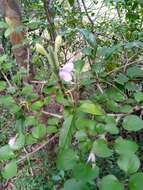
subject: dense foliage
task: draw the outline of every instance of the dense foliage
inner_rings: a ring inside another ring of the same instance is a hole
[[[142,190],[143,186],[143,158],[142,154],[143,148],[143,68],[142,64],[143,60],[143,4],[142,0],[68,0],[53,0],[47,9],[45,1],[39,0],[25,0],[20,2],[22,3],[22,14],[23,26],[16,29],[19,30],[25,30],[26,35],[23,43],[29,47],[29,58],[28,63],[32,71],[30,79],[27,84],[23,84],[22,79],[26,76],[29,70],[18,66],[13,55],[12,48],[9,38],[11,30],[2,17],[0,21],[1,40],[0,59],[0,108],[1,112],[0,121],[0,166],[1,170],[0,177],[0,189],[9,189],[11,186],[13,189],[70,190],[122,190],[126,189],[133,190]]]

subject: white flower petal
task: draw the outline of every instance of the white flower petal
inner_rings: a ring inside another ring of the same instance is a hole
[[[59,73],[60,78],[65,81],[67,82],[71,82],[72,78],[72,77],[71,73],[61,70]]]
[[[94,162],[96,161],[95,154],[92,152],[91,152],[88,157],[88,158],[87,162],[91,162],[89,161]]]
[[[71,62],[69,62],[62,67],[61,70],[68,72],[72,72],[74,68],[74,66],[73,62],[69,61]]]
[[[17,137],[14,137],[10,139],[8,143],[11,148],[15,146],[16,138]]]

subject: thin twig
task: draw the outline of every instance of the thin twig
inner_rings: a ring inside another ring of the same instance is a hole
[[[22,162],[28,158],[30,158],[32,155],[40,150],[45,146],[55,139],[58,135],[57,133],[56,135],[55,135],[48,140],[48,141],[41,145],[33,151],[27,154],[20,159],[18,160],[17,161],[18,164]]]
[[[86,13],[86,15],[91,23],[92,25],[93,27],[94,25],[94,23],[88,13],[86,5],[84,1],[85,0],[82,0],[82,2],[84,9]]]
[[[33,169],[32,169],[29,157],[27,157],[28,164],[30,169],[31,176],[34,176]],[[25,153],[28,154],[27,150],[26,149],[25,147],[24,149]]]
[[[123,66],[117,68],[107,73],[107,76],[120,70],[124,68],[124,64]],[[125,65],[128,66],[132,65],[136,63],[138,63],[142,60],[138,60],[127,64]]]
[[[4,72],[1,72],[3,76],[7,83],[8,83],[9,87],[13,87],[12,86],[10,82]]]
[[[61,115],[60,115],[53,113],[45,111],[42,111],[40,112],[46,115],[51,116],[61,119],[64,117]]]

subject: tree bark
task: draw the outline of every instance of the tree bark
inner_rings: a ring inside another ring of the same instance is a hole
[[[19,32],[19,28],[22,24],[21,19],[21,11],[19,3],[17,0],[0,0],[0,12],[5,19],[7,23],[12,30],[11,34],[10,35],[10,41],[13,47],[13,53],[15,57],[17,63],[20,68],[24,67],[28,72],[28,62],[27,64],[28,58],[28,49],[26,45],[23,45],[23,41],[25,36],[24,32],[20,30]],[[28,74],[27,76],[23,78],[23,82],[26,83],[28,82]]]

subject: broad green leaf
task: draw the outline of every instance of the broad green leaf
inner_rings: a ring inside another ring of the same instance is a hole
[[[27,134],[29,135],[26,135],[25,140],[25,144],[27,145],[31,145],[37,142],[38,139],[34,138],[31,134]]]
[[[118,134],[119,133],[119,129],[115,126],[117,125],[113,123],[108,123],[110,124],[106,124],[104,127],[104,130],[110,133],[111,134]]]
[[[48,125],[58,125],[59,121],[59,119],[57,118],[49,118],[48,121]]]
[[[116,81],[116,82],[123,85],[127,82],[128,82],[129,78],[125,75],[121,73],[117,76]]]
[[[24,146],[25,142],[25,136],[21,133],[19,134],[15,137],[11,138],[9,142],[9,145],[12,150],[18,150],[22,148]]]
[[[57,163],[59,169],[62,170],[68,170],[72,169],[75,165],[78,158],[76,152],[71,149],[65,149],[59,153]]]
[[[15,103],[14,99],[10,96],[1,96],[0,99],[0,104],[5,105],[3,106],[8,106]]]
[[[85,61],[81,60],[78,60],[74,63],[76,71],[79,73],[81,72],[85,64]]]
[[[80,142],[82,141],[86,141],[86,140],[88,137],[86,132],[84,131],[86,130],[79,130],[81,131],[77,131],[75,135],[76,139]]]
[[[138,102],[143,102],[143,92],[138,92],[134,94],[135,100]]]
[[[8,27],[8,26],[5,22],[1,21],[0,22],[0,29],[3,29]]]
[[[74,4],[74,0],[68,0],[69,4],[72,6]]]
[[[134,153],[138,150],[138,145],[134,142],[130,140],[122,139],[124,138],[120,137],[118,138],[117,138],[114,145],[115,151],[119,154],[126,154],[124,155],[128,154],[126,155]]]
[[[138,131],[143,128],[143,120],[137,116],[135,115],[128,115],[130,116],[126,116],[123,121],[123,128],[129,131]]]
[[[31,105],[32,112],[33,111],[39,110],[43,105],[43,102],[42,101],[38,101],[34,103]]]
[[[0,148],[0,160],[7,160],[15,157],[14,153],[13,152],[8,145],[6,145]]]
[[[127,75],[131,78],[143,77],[143,72],[139,67],[135,66],[131,67],[127,70]]]
[[[106,103],[106,105],[107,109],[113,112],[118,113],[119,113],[120,107],[118,103],[112,100],[108,100]]]
[[[97,44],[96,43],[96,38],[95,34],[94,34],[88,30],[86,29],[79,29],[79,31],[84,37],[89,44],[90,45],[94,48],[96,48]]]
[[[124,113],[131,113],[133,110],[132,106],[128,105],[123,105],[119,108],[119,112]]]
[[[7,85],[5,81],[0,81],[0,91],[5,89]]]
[[[85,128],[90,130],[90,129],[94,128],[95,129],[96,122],[94,121],[96,120],[90,120],[83,117],[81,117],[79,116],[75,122],[76,127],[78,130],[85,129]]]
[[[38,122],[35,116],[27,116],[24,124],[27,128],[29,126],[33,126],[37,125],[37,121]]]
[[[45,125],[40,124],[38,125],[37,126],[33,128],[32,133],[32,135],[33,137],[38,139],[43,137],[46,133],[46,129]]]
[[[85,163],[79,163],[81,164],[77,164],[73,170],[73,175],[75,179],[80,181],[80,180],[85,182],[89,182],[93,180],[98,176],[99,172],[99,168],[97,167],[93,168],[89,165]]]
[[[6,108],[12,113],[16,113],[17,112],[21,109],[20,106],[17,105],[14,99],[10,96],[1,96],[0,99],[0,104],[4,106]]]
[[[6,29],[4,35],[6,39],[10,34],[14,32],[13,28],[11,27],[10,27]]]
[[[94,102],[88,101],[84,101],[86,102],[83,102],[79,108],[79,110],[85,113],[87,113],[95,115],[104,115],[104,113],[100,106],[96,104],[92,103]]]
[[[117,162],[120,169],[124,171],[125,173],[130,174],[134,173],[139,169],[140,165],[140,161],[138,157],[134,154],[124,154],[126,155],[121,155],[118,160]]]
[[[103,177],[101,181],[101,186],[100,190],[124,190],[123,184],[121,184],[117,178],[113,175],[108,175],[104,177]]]
[[[98,140],[94,141],[93,146],[93,150],[97,156],[105,158],[106,157],[107,157],[111,156],[113,151],[110,149],[108,147],[105,140],[101,139],[96,139]]]
[[[73,126],[73,115],[70,115],[66,117],[61,130],[60,132],[59,143],[60,148],[64,148],[68,147],[71,141]]]
[[[85,184],[84,181],[77,181],[73,178],[68,180],[64,183],[64,187],[60,190],[89,190]]]
[[[47,133],[50,134],[58,132],[58,128],[55,126],[48,126],[47,129]]]
[[[109,88],[111,89],[107,89],[106,92],[107,95],[110,99],[118,102],[118,101],[121,102],[119,101],[124,101],[125,100],[125,96],[123,94],[122,95],[120,91],[113,88]]]
[[[84,48],[82,49],[82,53],[87,56],[91,56],[92,54],[93,49],[89,47]]]
[[[142,190],[143,188],[143,173],[139,172],[140,173],[137,173],[131,176],[129,180],[129,190]]]
[[[26,86],[22,89],[22,90],[21,94],[24,96],[28,96],[29,94],[33,93],[33,87],[30,85]]]
[[[2,176],[6,179],[12,178],[12,177],[16,176],[17,172],[17,165],[15,161],[11,161],[11,162],[7,164],[2,172]]]
[[[138,88],[137,84],[133,83],[135,82],[130,82],[130,81],[125,84],[125,89],[127,89],[129,91],[133,92],[138,90]]]

